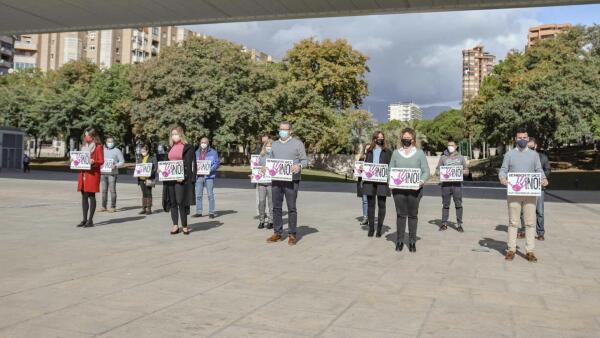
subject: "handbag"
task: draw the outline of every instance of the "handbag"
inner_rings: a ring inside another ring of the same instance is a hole
[[[155,180],[151,179],[147,179],[145,180],[145,184],[147,187],[151,187],[151,188],[155,187],[156,183]]]

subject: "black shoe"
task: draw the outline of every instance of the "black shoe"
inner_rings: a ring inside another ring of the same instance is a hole
[[[90,221],[87,221],[85,225],[82,226],[86,228],[94,227],[94,224],[92,220],[88,220]]]
[[[191,232],[188,228],[189,227],[183,227],[182,230],[183,234],[186,235],[190,235],[190,231]]]
[[[446,224],[442,224],[439,228],[439,231],[443,231],[447,230],[447,226]]]
[[[211,219],[213,219],[217,216],[214,214],[210,214],[209,217]]]
[[[258,229],[264,229],[265,227],[263,222],[260,222],[258,226]]]
[[[142,208],[142,210],[137,214],[142,215],[146,214],[146,208]]]
[[[368,237],[373,237],[374,233],[374,229],[369,229],[368,232]]]
[[[87,222],[87,220],[84,220],[78,224],[77,227],[84,227]]]
[[[410,244],[409,245],[409,251],[414,253],[415,251],[416,253],[416,244],[414,243]]]
[[[268,223],[267,228],[268,229],[273,229],[273,223]]]
[[[192,216],[193,218],[197,218],[202,217],[202,214],[197,213]]]
[[[402,242],[397,242],[396,244],[395,251],[402,251],[403,249],[404,243]]]
[[[462,226],[460,225],[457,226],[457,231],[462,233],[463,231],[464,233],[464,230]]]
[[[382,235],[381,231],[377,231],[375,236],[378,238],[380,238]]]

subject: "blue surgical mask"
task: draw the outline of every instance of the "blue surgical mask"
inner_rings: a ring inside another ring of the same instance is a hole
[[[280,138],[285,139],[287,139],[289,136],[289,131],[285,130],[280,130],[279,133]]]
[[[522,149],[527,147],[528,141],[529,140],[524,139],[520,139],[516,141],[517,145]]]
[[[109,149],[113,149],[115,145],[113,144],[115,143],[108,143],[106,144]]]

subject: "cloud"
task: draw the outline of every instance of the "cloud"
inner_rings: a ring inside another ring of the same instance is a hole
[[[536,18],[539,9],[511,9],[500,10],[384,15],[353,17],[235,23],[191,26],[194,30],[234,41],[271,54],[280,60],[297,40],[307,37],[345,39],[357,49],[368,56],[371,72],[366,76],[369,83],[370,96],[366,98],[364,107],[372,110],[378,119],[387,118],[387,105],[392,102],[403,101],[413,101],[426,107],[441,102],[457,107],[461,99],[462,50],[482,43],[487,50],[502,59],[511,48],[523,49],[526,44],[527,28],[539,24]]]

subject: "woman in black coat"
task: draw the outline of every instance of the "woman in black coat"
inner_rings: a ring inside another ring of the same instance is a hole
[[[390,190],[387,183],[383,183],[363,181],[362,186],[362,192],[367,195],[368,207],[368,224],[369,228],[367,236],[372,237],[374,233],[375,204],[377,203],[378,209],[378,217],[376,237],[381,237],[382,233],[381,233],[386,211],[386,199],[390,194]],[[389,164],[392,156],[392,152],[387,146],[385,140],[384,132],[378,131],[373,134],[372,143],[366,155],[365,163]]]
[[[163,208],[165,212],[170,212],[173,225],[171,232],[172,236],[180,232],[177,219],[181,219],[183,233],[189,236],[187,217],[190,212],[190,206],[195,204],[195,187],[197,167],[194,148],[192,145],[187,143],[183,130],[180,126],[171,127],[170,136],[170,142],[171,148],[168,154],[168,159],[171,161],[183,160],[184,168],[184,179],[176,181],[166,181],[163,185]]]

